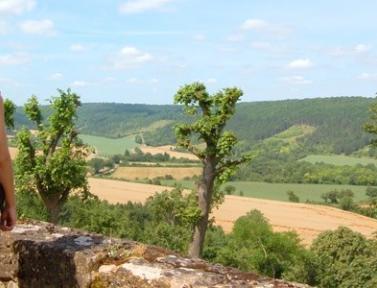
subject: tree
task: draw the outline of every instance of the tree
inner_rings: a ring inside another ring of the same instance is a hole
[[[375,240],[367,240],[364,236],[345,227],[340,227],[334,231],[327,231],[320,234],[314,241],[312,245],[311,250],[318,260],[318,273],[319,287],[327,287],[331,288],[344,287],[376,287],[377,279],[377,264],[376,245]]]
[[[218,247],[215,259],[216,263],[221,263],[228,266],[232,266],[245,271],[257,271],[271,277],[278,278],[282,277],[283,273],[287,273],[295,263],[301,262],[302,255],[306,251],[301,245],[297,234],[290,232],[273,232],[272,227],[260,211],[253,210],[236,220],[232,232],[228,235],[224,245]]]
[[[16,188],[18,193],[35,193],[39,195],[47,209],[49,222],[57,223],[61,209],[70,194],[74,191],[80,193],[88,194],[88,188],[86,176],[87,170],[85,158],[88,152],[87,146],[83,145],[79,139],[75,126],[76,115],[78,107],[80,106],[79,96],[69,90],[66,91],[58,90],[60,96],[51,98],[50,103],[51,114],[45,122],[36,96],[32,96],[25,105],[25,114],[36,126],[37,132],[34,136],[29,130],[24,128],[17,133],[17,144],[19,153],[16,159],[15,171],[17,187]]]
[[[194,83],[181,87],[175,95],[175,103],[184,105],[186,114],[193,117],[193,121],[177,125],[175,130],[178,146],[183,147],[197,156],[201,161],[203,165],[203,171],[198,183],[197,191],[198,195],[198,204],[201,211],[201,216],[194,226],[192,240],[189,249],[189,255],[192,257],[200,257],[203,249],[203,245],[208,224],[208,219],[215,200],[220,198],[216,188],[227,180],[233,174],[238,166],[248,160],[249,156],[241,156],[237,157],[234,152],[234,148],[238,142],[236,137],[231,131],[225,131],[225,127],[228,121],[235,113],[235,105],[243,94],[241,90],[237,88],[226,88],[211,96],[202,83]],[[200,148],[194,145],[195,140],[205,143],[205,148]]]
[[[366,196],[368,196],[368,200],[369,204],[372,208],[377,206],[377,188],[369,186],[366,189]]]
[[[138,135],[135,136],[135,142],[138,144],[143,144],[143,140],[142,136],[138,134]]]
[[[227,185],[224,189],[224,190],[227,195],[231,195],[235,193],[236,189],[235,187],[231,185]]]
[[[296,203],[300,202],[300,200],[298,196],[294,193],[294,191],[289,190],[288,192],[287,190],[288,200],[291,202],[296,202]]]
[[[4,102],[4,110],[5,124],[7,128],[14,128],[14,114],[16,110],[16,106],[15,105],[11,100],[7,99],[5,99]]]

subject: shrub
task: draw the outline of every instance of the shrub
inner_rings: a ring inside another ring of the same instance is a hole
[[[292,191],[287,191],[288,199],[290,202],[294,202],[296,203],[300,202],[300,200],[298,196]]]

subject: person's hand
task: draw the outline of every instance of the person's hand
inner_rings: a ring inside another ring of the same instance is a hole
[[[6,206],[4,210],[2,211],[0,221],[0,229],[3,231],[11,231],[14,227],[16,224],[16,218],[17,220],[16,212],[16,208],[14,207],[10,207]]]

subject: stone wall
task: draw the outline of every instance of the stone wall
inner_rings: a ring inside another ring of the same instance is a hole
[[[162,248],[144,245],[136,242],[116,239],[110,239],[99,235],[87,234],[69,229],[39,222],[20,223],[11,233],[0,233],[0,287],[44,288],[55,287],[71,288],[78,287],[104,288],[111,287],[123,287],[142,288],[157,287],[161,288],[228,287],[270,287],[289,287],[293,288],[308,287],[304,285],[295,284],[264,278],[252,273],[242,273],[237,270],[219,265],[210,265],[204,261],[184,258]]]

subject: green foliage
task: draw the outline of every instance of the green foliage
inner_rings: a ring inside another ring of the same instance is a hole
[[[24,191],[16,192],[17,211],[18,217],[21,219],[25,218],[29,218],[42,221],[48,221],[48,212],[44,204],[38,196],[34,193]]]
[[[236,157],[234,149],[238,142],[234,134],[229,131],[224,131],[226,125],[235,112],[235,106],[244,92],[236,88],[226,88],[214,95],[209,95],[204,85],[200,83],[194,83],[190,85],[186,85],[179,89],[175,96],[175,103],[183,104],[185,109],[186,114],[196,116],[192,122],[177,125],[175,129],[178,146],[182,147],[195,154],[206,165],[213,166],[213,181],[218,185],[224,183],[234,174],[236,169],[241,163],[246,162],[249,158],[245,156],[240,157]],[[199,141],[206,143],[205,148],[201,149],[193,144],[193,136]],[[213,183],[208,183],[208,185],[213,185]],[[210,196],[213,191],[209,191]],[[212,198],[208,200],[212,203]]]
[[[346,197],[341,198],[339,205],[341,209],[348,211],[353,211],[356,206],[352,197],[348,196],[344,196]]]
[[[272,277],[280,278],[285,273],[287,273],[292,265],[299,259],[304,252],[304,248],[299,243],[297,235],[293,233],[276,233],[272,231],[272,228],[262,214],[255,210],[250,212],[246,215],[241,217],[237,220],[231,233],[226,236],[226,241],[222,240],[219,242],[226,243],[221,248],[219,244],[214,244],[218,247],[218,251],[210,253],[211,251],[208,247],[206,251],[211,258],[220,263],[238,268],[245,271],[256,271]],[[212,240],[212,243],[219,243],[217,242]]]
[[[347,228],[341,227],[334,231],[323,232],[314,242],[311,249],[316,256],[318,260],[319,267],[318,274],[319,287],[333,288],[368,287],[376,287],[377,279],[376,275],[377,269],[377,263],[376,244],[374,240],[366,240],[361,234],[354,232]]]
[[[333,190],[322,194],[321,197],[325,202],[326,203],[334,204],[338,204],[339,202],[339,207],[344,210],[353,210],[357,207],[356,206],[354,202],[354,194],[352,190],[348,189],[344,189],[339,191],[337,190]]]
[[[25,129],[20,130],[17,134],[17,146],[19,150],[15,163],[16,189],[18,193],[31,193],[38,194],[41,198],[47,209],[50,221],[56,222],[61,208],[64,204],[72,191],[82,192],[87,193],[86,166],[85,155],[86,157],[86,147],[79,141],[75,127],[76,111],[80,104],[78,96],[69,90],[66,91],[58,90],[59,96],[54,98],[50,101],[51,107],[51,113],[44,123],[37,99],[33,96],[25,105],[25,112],[29,119],[34,122],[38,131],[34,137],[29,130]]]
[[[300,202],[300,200],[298,196],[294,193],[294,191],[289,190],[288,192],[287,190],[288,199],[290,202],[294,202],[296,203]]]
[[[236,190],[236,188],[234,186],[230,185],[226,185],[224,189],[225,194],[230,195],[234,194]]]
[[[367,187],[366,191],[366,195],[367,195],[369,199],[368,198],[369,203],[373,206],[376,206],[377,204],[377,188],[375,187]]]
[[[377,102],[373,102],[369,107],[369,117],[368,121],[364,124],[364,130],[369,133],[375,136],[377,133]],[[377,145],[377,139],[372,139],[371,144],[371,145],[376,147]]]
[[[7,99],[5,99],[3,104],[4,106],[4,113],[5,123],[6,127],[10,128],[14,128],[14,115],[16,110],[16,106],[15,105],[11,100]]]
[[[124,162],[155,162],[159,163],[163,162],[180,163],[198,163],[198,161],[189,159],[172,157],[167,153],[166,152],[162,153],[158,153],[153,155],[150,153],[144,153],[140,148],[136,147],[133,151],[126,150],[124,154],[125,155],[116,155],[119,156],[121,161]]]
[[[138,144],[143,144],[143,140],[141,136],[140,135],[136,135],[135,138],[135,142]]]
[[[226,88],[213,95],[208,94],[205,86],[201,83],[193,83],[179,88],[174,98],[176,104],[183,104],[185,112],[188,116],[193,116],[191,120],[177,125],[175,129],[177,140],[177,145],[188,150],[199,158],[203,164],[203,172],[201,177],[198,182],[198,201],[201,212],[200,217],[195,225],[193,239],[190,248],[190,256],[195,257],[199,257],[202,252],[209,216],[211,209],[222,201],[223,195],[218,188],[230,178],[235,172],[239,165],[250,159],[250,156],[240,156],[235,153],[238,141],[233,132],[225,130],[226,125],[235,113],[236,105],[243,93],[239,88]],[[195,144],[194,140],[205,144],[203,148]]]
[[[94,158],[90,160],[89,159],[88,164],[91,169],[92,174],[98,174],[104,169],[110,169],[114,168],[114,163],[115,163],[113,159],[108,160],[101,158]]]

